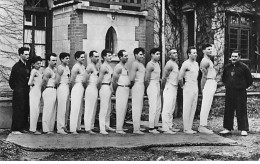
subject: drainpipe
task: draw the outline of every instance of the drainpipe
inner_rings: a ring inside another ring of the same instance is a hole
[[[161,36],[162,40],[162,56],[161,54],[162,58],[162,71],[165,65],[165,53],[166,55],[165,50],[165,46],[166,48],[165,43],[165,0],[162,0],[162,28],[161,26],[162,30],[162,35],[161,33],[162,37]]]

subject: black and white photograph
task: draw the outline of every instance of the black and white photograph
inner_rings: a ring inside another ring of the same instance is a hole
[[[0,161],[107,161],[177,161],[181,162],[190,161],[260,161],[260,0],[0,0]]]

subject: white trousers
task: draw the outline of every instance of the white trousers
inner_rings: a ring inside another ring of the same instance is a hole
[[[40,86],[36,86],[32,87],[29,94],[30,100],[30,131],[34,132],[35,131],[36,131],[38,119],[39,118],[40,108],[41,93],[41,89]]]
[[[169,131],[173,124],[173,113],[175,109],[177,94],[177,92],[178,86],[175,86],[171,84],[167,83],[164,89],[163,94],[163,102],[162,119],[162,127],[163,131]]]
[[[43,132],[50,132],[54,131],[55,120],[56,116],[57,98],[57,93],[56,89],[52,88],[46,88],[43,92],[43,94],[42,95],[44,104],[43,109],[42,120],[42,124]]]
[[[60,84],[58,88],[57,89],[57,120],[57,132],[59,132],[63,131],[66,126],[65,122],[66,120],[66,113],[69,103],[68,98],[69,100],[69,85],[64,84]]]
[[[100,131],[102,132],[106,131],[106,127],[110,127],[110,121],[111,105],[111,96],[112,92],[111,90],[111,86],[107,85],[102,85],[100,91],[99,90],[100,100],[100,106],[99,119],[99,123]]]
[[[70,132],[75,132],[80,129],[81,120],[82,112],[82,103],[84,92],[84,88],[82,84],[83,83],[76,83],[73,87],[71,91],[71,103],[70,120]]]
[[[134,131],[140,130],[141,112],[142,114],[143,105],[144,89],[144,85],[145,84],[136,82],[132,88],[132,113],[133,125]]]
[[[212,80],[210,79],[206,81],[203,91],[202,103],[201,107],[200,116],[200,125],[205,126],[207,126],[207,121],[209,113],[212,103],[213,99],[217,86],[217,82],[214,80]]]
[[[88,131],[94,128],[94,124],[96,112],[96,107],[98,95],[98,90],[96,86],[97,85],[88,85],[85,92],[85,107],[84,118],[85,130]]]
[[[183,88],[183,120],[184,130],[191,130],[192,128],[194,117],[197,105],[198,93],[198,85],[196,84],[188,85],[190,84],[185,84]]]
[[[155,126],[159,126],[159,120],[161,109],[161,99],[160,88],[160,84],[158,83],[150,82],[150,83],[147,89],[147,92],[149,104],[149,128],[154,128]]]
[[[116,91],[116,130],[121,131],[123,130],[123,126],[126,113],[127,109],[129,93],[129,87],[124,87],[118,86],[117,90]]]

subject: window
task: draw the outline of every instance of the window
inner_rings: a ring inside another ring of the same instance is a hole
[[[29,47],[30,47],[31,51],[33,51],[34,55],[40,56],[44,59],[45,59],[46,47],[46,15],[42,14],[31,13],[29,12],[25,12],[24,15],[24,46]]]
[[[111,50],[114,54],[116,50],[116,45],[117,41],[116,43],[117,40],[116,33],[113,27],[110,27],[107,32],[105,40],[105,48]]]
[[[232,51],[236,49],[240,50],[242,59],[249,59],[250,53],[250,43],[251,25],[251,19],[248,17],[244,17],[236,15],[233,15],[229,17],[229,27],[228,31],[229,39],[228,41],[229,45],[229,55],[230,55]]]
[[[51,51],[51,30],[47,30],[51,28],[51,22],[52,21],[48,20],[50,16],[49,17],[50,12],[48,9],[48,5],[47,0],[25,0],[24,3],[24,29],[23,42],[25,47],[29,47],[30,49],[30,53],[33,57],[35,55],[40,56],[44,59],[45,59],[45,55],[47,50]],[[47,42],[47,38],[49,38],[48,40]]]

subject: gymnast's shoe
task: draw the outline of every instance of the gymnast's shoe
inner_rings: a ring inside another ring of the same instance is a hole
[[[122,130],[116,130],[116,133],[121,134],[125,134],[127,133]]]
[[[57,131],[58,134],[63,134],[64,135],[69,134],[63,130]]]
[[[139,130],[134,130],[133,133],[136,134],[145,134],[145,133]]]
[[[152,130],[149,130],[149,133],[157,134],[161,133],[155,129]]]
[[[188,130],[184,130],[184,133],[189,134],[196,134],[197,132],[192,130],[192,129]]]
[[[175,134],[177,133],[170,130],[162,132],[165,134]]]
[[[170,130],[174,132],[179,132],[181,130],[173,127],[170,129]]]
[[[97,134],[91,130],[89,130],[85,132],[89,133],[87,134]]]
[[[116,131],[114,128],[108,127],[105,129],[108,131],[112,131],[112,132]]]
[[[199,126],[198,130],[200,133],[209,134],[213,134],[215,133],[211,130],[210,130],[203,126]]]
[[[106,131],[100,131],[100,134],[106,135],[110,134]]]

